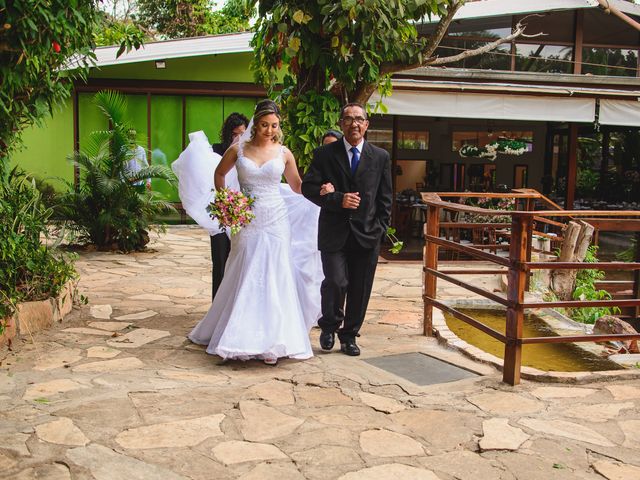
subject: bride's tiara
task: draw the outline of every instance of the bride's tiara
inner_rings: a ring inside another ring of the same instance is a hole
[[[254,118],[258,118],[265,115],[270,114],[275,114],[280,116],[280,111],[277,105],[274,101],[270,100],[263,100],[258,103],[255,108],[254,114]]]

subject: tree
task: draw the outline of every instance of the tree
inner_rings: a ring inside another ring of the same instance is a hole
[[[210,0],[169,0],[161,2],[154,0],[137,0],[138,22],[147,29],[156,31],[159,36],[166,38],[181,38],[246,31],[249,27],[249,20],[251,16],[251,9],[246,9],[244,0],[230,0],[226,2],[222,9],[218,11],[214,10],[215,3]]]
[[[95,60],[93,50],[95,46],[94,33],[100,23],[97,0],[0,0],[0,178],[10,153],[20,143],[20,135],[23,129],[41,120],[47,113],[51,113],[54,106],[69,96],[74,80],[85,79]],[[119,37],[121,44],[120,52],[140,47],[140,42],[125,35]]]
[[[304,167],[308,164],[310,154],[324,131],[336,124],[340,104],[348,101],[365,104],[377,89],[384,95],[391,92],[390,78],[393,73],[423,66],[451,63],[487,52],[523,34],[525,28],[520,24],[507,36],[488,43],[472,51],[466,51],[450,57],[440,58],[434,54],[455,15],[465,0],[319,0],[312,2],[293,0],[262,0],[257,2],[259,12],[255,35],[252,42],[255,52],[253,66],[258,80],[273,90],[284,70],[283,89],[279,97],[286,115],[290,146]],[[421,20],[434,16],[440,17],[433,34],[423,37],[418,35],[417,26]]]
[[[38,0],[0,0],[0,170],[6,162],[9,153],[19,141],[21,130],[42,118],[57,103],[68,96],[74,79],[85,77],[91,60],[95,58],[93,54],[93,27],[96,17],[96,6],[94,0],[52,0],[45,2]],[[71,70],[64,69],[71,57],[76,55],[80,58],[78,68]]]

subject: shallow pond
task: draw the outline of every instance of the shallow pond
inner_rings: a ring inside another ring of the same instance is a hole
[[[566,372],[616,370],[623,368],[619,365],[606,359],[601,358],[580,348],[573,344],[540,344],[524,345],[522,349],[522,365],[545,371],[562,371]],[[499,358],[504,358],[504,344],[486,334],[448,314],[443,311],[448,328],[461,339]],[[506,312],[497,310],[473,309],[457,308],[462,312],[501,333],[505,333]],[[523,337],[557,336],[545,323],[533,314],[526,314],[523,329]]]

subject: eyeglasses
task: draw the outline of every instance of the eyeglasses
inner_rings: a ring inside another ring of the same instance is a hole
[[[356,117],[346,116],[342,118],[342,121],[344,125],[349,126],[353,124],[354,123],[359,124],[363,124],[368,120],[365,118],[360,116]]]

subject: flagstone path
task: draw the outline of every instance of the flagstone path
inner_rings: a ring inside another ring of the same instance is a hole
[[[575,386],[526,382],[514,388],[500,383],[500,374],[422,336],[421,268],[419,264],[380,264],[366,323],[359,341],[364,354],[357,358],[319,352],[309,361],[282,360],[275,368],[256,362],[221,362],[184,338],[210,305],[209,239],[198,228],[174,227],[153,242],[151,252],[123,255],[94,252],[80,255],[80,290],[91,303],[75,310],[64,324],[20,342],[13,351],[0,353],[0,478],[23,479],[169,480],[178,479],[374,480],[379,479],[640,479],[640,380],[612,381]],[[364,362],[368,358],[407,352],[422,352],[480,373],[478,377],[438,385],[419,386]],[[454,299],[462,294],[456,287],[442,285],[441,294]],[[313,345],[317,344],[318,331],[312,330]]]

